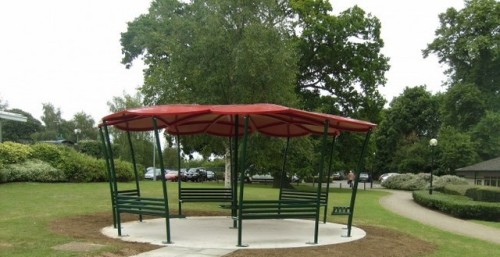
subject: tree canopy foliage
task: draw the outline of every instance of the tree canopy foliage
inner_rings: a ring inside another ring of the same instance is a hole
[[[441,63],[447,64],[449,78],[446,91],[433,96],[423,88],[411,89],[421,95],[427,95],[428,103],[410,96],[407,90],[401,95],[393,100],[382,121],[376,137],[377,151],[377,168],[383,171],[418,172],[431,170],[428,164],[433,156],[437,163],[436,169],[442,173],[454,173],[455,169],[493,158],[498,157],[500,146],[500,132],[497,128],[500,124],[500,89],[499,85],[500,55],[500,2],[493,0],[465,0],[465,7],[461,10],[450,8],[439,16],[441,25],[436,31],[436,37],[423,52],[424,58],[433,53],[437,55]],[[431,138],[438,138],[438,143],[432,154],[428,143]]]

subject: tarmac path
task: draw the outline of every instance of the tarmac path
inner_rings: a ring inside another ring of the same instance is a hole
[[[391,193],[391,194],[380,199],[380,204],[385,208],[400,215],[443,230],[462,235],[500,244],[500,229],[498,229],[487,226],[469,221],[456,218],[444,214],[421,206],[414,202],[412,197],[412,193],[407,191],[391,190],[383,190]]]

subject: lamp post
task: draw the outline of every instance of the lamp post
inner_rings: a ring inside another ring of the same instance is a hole
[[[75,130],[74,128],[74,132],[76,136],[76,143],[78,143],[78,136],[81,132],[81,129],[76,128]]]
[[[431,194],[432,196],[433,190],[433,176],[434,158],[434,149],[438,142],[437,139],[433,138],[429,141],[429,145],[431,148],[431,168],[430,175],[431,175],[430,179],[430,183],[429,194]]]

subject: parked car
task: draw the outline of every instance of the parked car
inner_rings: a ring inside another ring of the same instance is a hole
[[[400,173],[386,173],[382,174],[380,177],[379,175],[379,181],[382,183],[383,182],[388,178],[395,175],[397,175]]]
[[[148,167],[146,170],[144,177],[146,179],[157,180],[161,179],[161,170],[160,168]]]
[[[359,175],[359,182],[371,182],[371,178],[369,174],[365,172],[361,172]]]
[[[272,175],[268,174],[254,174],[256,175],[248,176],[245,179],[247,183],[272,183],[274,179],[274,178]]]
[[[185,175],[185,179],[186,181],[199,182],[206,181],[207,179],[207,173],[205,169],[201,168],[192,168],[188,170]]]
[[[344,178],[344,176],[342,172],[334,172],[332,175],[332,180],[343,180]]]
[[[174,182],[178,181],[179,177],[178,171],[170,170],[168,170],[165,174],[165,179],[168,181],[170,181]]]
[[[211,171],[206,170],[208,171],[206,171],[207,176],[207,180],[210,181],[216,180],[216,176],[215,172]]]

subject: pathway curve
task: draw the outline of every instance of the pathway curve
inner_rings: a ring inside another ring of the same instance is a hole
[[[500,229],[490,227],[480,224],[452,217],[439,212],[422,207],[413,201],[412,193],[407,191],[389,190],[384,190],[391,193],[390,195],[381,198],[380,202],[382,206],[389,210],[401,215],[431,226],[450,232],[475,238],[498,244],[500,244]]]

